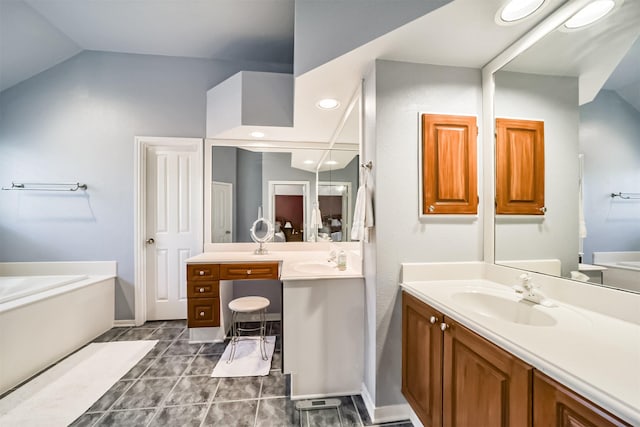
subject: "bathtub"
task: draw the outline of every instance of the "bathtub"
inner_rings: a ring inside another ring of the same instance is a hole
[[[603,272],[603,284],[621,289],[640,293],[640,251],[629,251],[625,252],[593,252],[593,264],[602,266],[607,268]]]
[[[0,263],[0,394],[10,390],[32,376],[78,349],[112,327],[114,320],[114,290],[116,271],[115,262],[87,262],[81,263]]]

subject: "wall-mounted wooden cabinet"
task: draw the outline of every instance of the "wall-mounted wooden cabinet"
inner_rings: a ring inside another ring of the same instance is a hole
[[[476,123],[476,117],[466,116],[423,114],[422,118],[421,165],[421,182],[422,186],[421,215],[446,214],[476,214],[478,202],[477,185],[477,155],[476,150],[478,130]]]
[[[542,215],[546,212],[545,203],[545,179],[544,122],[537,121],[496,118],[496,214],[533,215]]]
[[[430,427],[475,426],[593,427],[630,426],[576,393],[542,374],[513,355],[485,339],[411,295],[403,291],[402,372],[402,392],[422,423]]]

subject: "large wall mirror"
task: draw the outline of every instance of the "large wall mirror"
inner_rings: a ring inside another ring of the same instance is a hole
[[[640,293],[640,71],[640,1],[624,1],[608,16],[582,29],[569,30],[563,26],[551,32],[494,74],[495,82],[494,117],[544,121],[544,205],[546,209],[543,215],[495,215],[495,263],[507,265]]]
[[[357,102],[343,123],[334,141],[328,142],[221,140],[205,140],[205,243],[227,243],[252,242],[250,231],[251,224],[262,216],[274,225],[273,242],[309,242],[326,241],[343,242],[350,241],[353,209],[359,182],[360,165],[359,160],[359,133],[360,115],[359,106]]]

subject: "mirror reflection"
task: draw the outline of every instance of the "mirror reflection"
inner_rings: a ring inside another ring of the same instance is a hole
[[[637,70],[640,63],[640,2],[625,2],[613,15],[581,31],[555,30],[495,74],[495,118],[509,118],[544,121],[544,140],[545,214],[536,216],[518,215],[495,215],[495,258],[498,263],[640,293],[640,74]]]
[[[359,163],[357,144],[335,144],[332,150],[308,148],[295,148],[279,146],[253,146],[236,143],[232,146],[222,140],[218,146],[213,140],[211,151],[211,191],[210,238],[212,243],[251,242],[250,227],[256,219],[263,216],[274,225],[273,242],[294,242],[323,240],[349,241],[351,208],[353,204],[354,191],[358,186]]]

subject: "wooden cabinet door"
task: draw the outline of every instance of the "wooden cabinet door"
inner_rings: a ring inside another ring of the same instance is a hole
[[[587,400],[546,376],[536,371],[534,375],[534,394],[533,423],[535,427],[601,427],[630,426]]]
[[[478,132],[476,122],[476,117],[422,114],[422,206],[421,211],[422,215],[441,214],[476,214],[478,202],[477,187],[477,163],[476,144]]]
[[[442,422],[442,334],[438,326],[443,317],[440,313],[403,291],[402,366],[402,392],[421,421],[426,426],[440,426]]]
[[[531,412],[532,368],[515,357],[450,319],[445,318],[447,329],[444,335],[444,359],[443,425],[448,427],[457,426],[512,426],[524,427],[531,426]]]
[[[545,192],[544,125],[543,121],[533,121],[496,118],[496,214],[513,214],[542,215],[546,212],[545,203]]]

